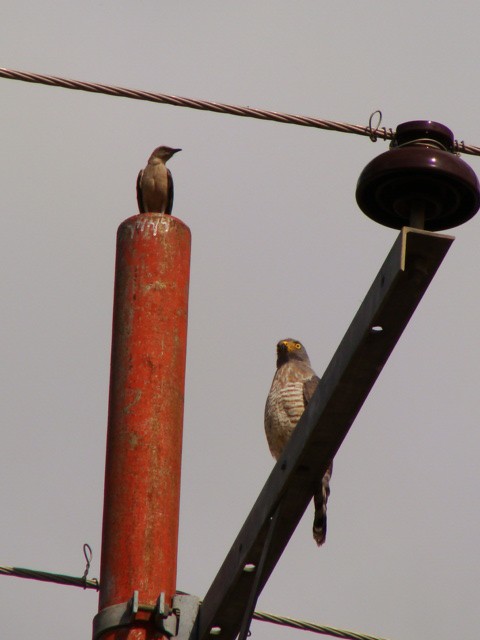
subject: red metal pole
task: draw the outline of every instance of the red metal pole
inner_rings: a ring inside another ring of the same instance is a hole
[[[176,586],[176,574],[185,370],[191,232],[182,221],[168,215],[148,213],[129,218],[118,227],[117,240],[110,390],[100,582],[99,613],[96,617],[102,640],[145,640],[156,637],[151,614],[142,610],[142,605],[154,605],[161,593],[165,593],[165,603],[171,606]],[[109,630],[104,619],[130,600],[134,591],[138,591],[139,613],[122,618],[128,624],[116,630]]]

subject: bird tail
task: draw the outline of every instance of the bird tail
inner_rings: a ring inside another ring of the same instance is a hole
[[[326,541],[327,525],[327,504],[330,493],[330,489],[329,484],[333,468],[333,462],[332,462],[323,477],[321,484],[316,491],[314,495],[314,502],[315,510],[313,528],[313,537],[318,546],[320,546]]]

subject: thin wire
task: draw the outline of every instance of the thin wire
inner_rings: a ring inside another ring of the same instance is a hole
[[[382,121],[382,110],[375,110],[370,116],[368,125],[367,129],[369,137],[372,142],[376,142],[378,137],[376,132],[380,129],[380,125]],[[378,120],[377,124],[374,129],[372,126],[373,117],[378,114]]]
[[[85,570],[83,575],[82,578],[84,582],[84,588],[86,588],[87,578],[93,556],[93,552],[89,544],[85,543],[83,546],[83,551],[86,562]]]
[[[399,148],[407,146],[424,146],[435,147],[439,149],[444,151],[448,151],[448,148],[443,144],[440,141],[434,140],[431,138],[418,138],[413,140],[410,140],[402,144],[396,144],[394,148]]]

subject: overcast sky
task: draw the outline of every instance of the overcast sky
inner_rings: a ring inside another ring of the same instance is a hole
[[[0,79],[1,182],[0,287],[1,417],[0,563],[81,576],[84,570],[83,542],[93,546],[92,578],[99,575],[115,241],[117,225],[136,212],[135,179],[153,148],[163,143],[184,149],[169,162],[175,182],[174,214],[190,226],[193,238],[178,574],[178,588],[203,597],[273,466],[263,431],[263,407],[275,368],[275,342],[289,335],[303,340],[319,376],[327,365],[398,233],[366,219],[355,203],[356,180],[366,164],[389,147],[363,137],[216,114]],[[331,486],[328,540],[319,551],[311,538],[312,508],[308,509],[257,604],[261,610],[400,640],[422,638],[474,640],[478,639],[480,394],[478,388],[480,305],[478,298],[480,223],[480,216],[452,231],[456,240],[337,455]],[[381,108],[387,128],[412,119],[434,119],[450,127],[458,140],[480,145],[478,70],[480,8],[477,2],[305,1],[85,1],[4,1],[0,29],[0,65],[10,68],[367,125],[371,112]],[[96,592],[0,576],[0,638],[88,639],[97,604]],[[252,638],[267,640],[306,637],[302,633],[255,622]],[[480,157],[462,156],[478,172]]]

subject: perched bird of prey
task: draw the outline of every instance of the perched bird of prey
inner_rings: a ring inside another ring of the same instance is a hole
[[[314,392],[320,380],[311,367],[309,358],[304,347],[298,340],[287,338],[277,343],[277,369],[267,399],[265,409],[265,430],[268,443],[272,455],[278,460],[282,452]],[[325,542],[327,526],[327,501],[330,493],[329,484],[332,472],[333,462],[331,462],[322,480],[315,489],[314,498],[315,513],[313,527],[313,536],[318,546]]]
[[[140,213],[147,213],[156,212],[160,213],[171,214],[173,203],[174,190],[172,177],[170,172],[165,165],[170,158],[182,149],[173,148],[166,146],[160,146],[155,149],[150,156],[146,167],[139,172],[137,179],[137,200]]]

